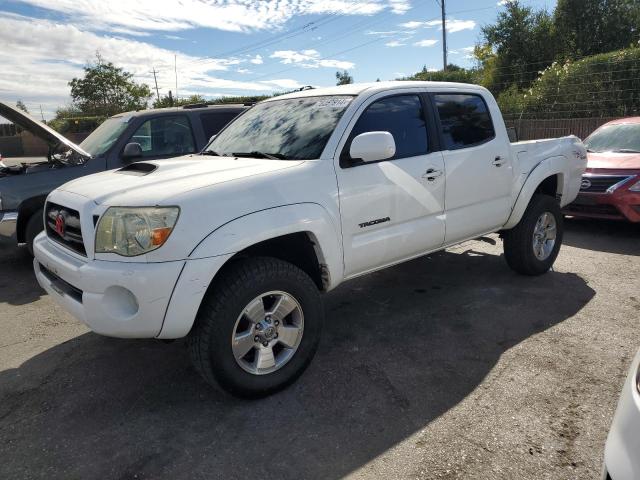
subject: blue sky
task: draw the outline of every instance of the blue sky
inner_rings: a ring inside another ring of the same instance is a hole
[[[268,94],[307,85],[322,86],[334,84],[336,70],[347,69],[357,82],[387,80],[414,73],[424,67],[435,69],[443,67],[439,7],[436,0],[182,0],[178,2],[160,2],[153,0],[3,0],[0,4],[0,63],[4,66],[0,80],[0,99],[13,102],[21,98],[32,113],[39,113],[41,105],[46,119],[50,118],[57,107],[70,104],[68,81],[82,74],[82,68],[99,50],[104,58],[135,74],[135,80],[154,86],[151,70],[157,69],[161,95],[175,89],[174,55],[177,61],[179,95],[198,93],[210,98],[226,95]],[[496,0],[447,0],[448,22],[448,47],[450,63],[471,66],[470,50],[479,39],[481,26],[494,21],[503,3]],[[525,4],[538,8],[552,9],[556,0],[524,0]]]

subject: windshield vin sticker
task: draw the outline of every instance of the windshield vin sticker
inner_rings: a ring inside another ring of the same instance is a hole
[[[345,108],[350,102],[352,98],[340,97],[335,97],[333,98],[328,98],[320,100],[314,104],[316,108]]]

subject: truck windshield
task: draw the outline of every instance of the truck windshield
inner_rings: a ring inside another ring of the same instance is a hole
[[[111,117],[106,120],[83,141],[79,146],[85,151],[95,157],[104,153],[113,145],[123,131],[127,128],[130,117]]]
[[[352,96],[317,96],[270,101],[258,104],[236,119],[219,134],[204,150],[204,154],[223,156],[250,156],[262,158],[270,158],[304,160],[319,158],[336,125],[353,98]]]
[[[632,153],[640,153],[640,124],[613,124],[615,125],[606,126],[596,131],[584,141],[586,148],[592,152],[609,152]]]

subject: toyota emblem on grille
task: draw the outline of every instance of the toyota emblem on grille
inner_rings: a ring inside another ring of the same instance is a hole
[[[65,220],[62,214],[58,214],[56,217],[55,222],[55,231],[62,237],[64,237],[65,233]]]
[[[591,181],[589,179],[585,178],[583,178],[581,184],[581,190],[585,190],[589,189],[592,185]]]

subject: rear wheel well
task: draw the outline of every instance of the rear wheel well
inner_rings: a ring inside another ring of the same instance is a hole
[[[559,181],[559,175],[555,174],[548,177],[539,184],[534,193],[547,195],[559,200],[561,192],[559,190],[559,185],[561,185]]]
[[[295,265],[306,273],[314,282],[320,290],[324,290],[328,280],[326,277],[326,269],[320,261],[316,248],[316,243],[312,234],[305,232],[298,232],[277,237],[257,243],[235,254],[227,263],[223,269],[238,259],[254,257],[271,257],[279,259]]]
[[[17,243],[24,243],[26,240],[26,229],[30,219],[34,213],[44,207],[46,196],[39,196],[28,199],[21,203],[18,209],[18,217],[16,229],[17,239]]]

